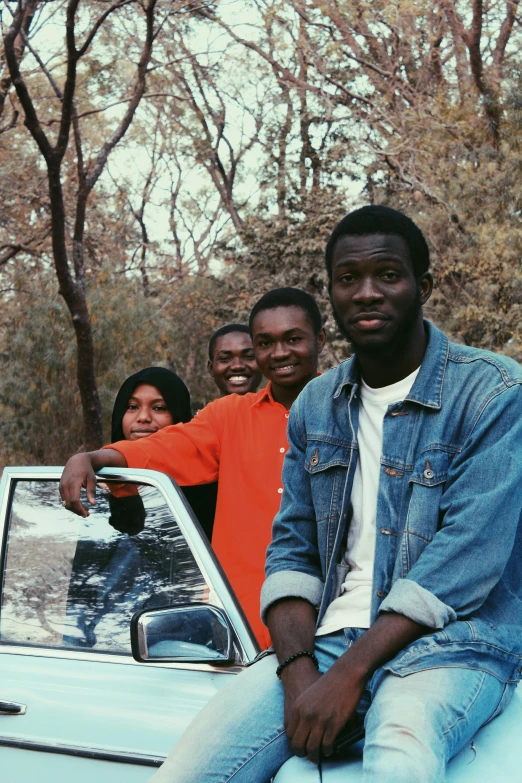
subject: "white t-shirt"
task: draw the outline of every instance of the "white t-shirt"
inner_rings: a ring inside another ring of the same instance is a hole
[[[376,516],[378,487],[381,470],[380,460],[382,452],[383,420],[389,405],[403,400],[408,394],[418,373],[418,369],[402,380],[386,387],[373,389],[362,380],[360,392],[358,438],[359,455],[353,482],[351,497],[353,512],[347,539],[347,547],[342,561],[350,567],[339,596],[330,604],[317,631],[317,635],[324,635],[348,627],[368,628],[370,624],[373,574],[376,534]]]

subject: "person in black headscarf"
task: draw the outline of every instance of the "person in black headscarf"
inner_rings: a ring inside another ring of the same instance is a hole
[[[150,576],[155,570],[156,560],[151,555],[149,543],[140,536],[145,527],[146,513],[142,498],[135,485],[125,484],[111,485],[107,498],[110,510],[109,524],[122,535],[102,549],[87,536],[78,542],[72,569],[71,583],[75,583],[74,593],[68,601],[66,631],[63,635],[63,642],[71,646],[94,647],[98,640],[98,624],[112,611],[115,604],[125,595],[128,601],[131,591],[135,589],[136,575],[145,568]],[[122,385],[116,397],[112,415],[112,441],[135,440],[150,435],[166,426],[190,421],[192,417],[189,392],[183,381],[172,371],[158,367],[150,367],[131,375]],[[217,494],[217,483],[181,488],[209,540],[212,534]],[[97,578],[92,581],[93,565]],[[148,602],[156,600],[152,595]]]
[[[192,417],[189,392],[185,384],[177,374],[167,369],[159,367],[148,367],[128,377],[119,390],[115,400],[112,415],[112,425],[111,438],[118,440],[132,440],[143,437],[171,424],[189,422]],[[165,419],[160,416],[166,414]]]
[[[189,392],[186,386],[176,373],[162,367],[148,367],[130,376],[122,385],[117,395],[113,408],[111,442],[123,440],[136,440],[150,435],[166,426],[190,421],[192,417]],[[140,497],[135,495],[127,498],[111,498],[111,525],[121,532],[135,535],[143,529],[144,513]],[[217,483],[203,486],[184,487],[183,491],[196,516],[209,540],[211,539],[217,493]]]

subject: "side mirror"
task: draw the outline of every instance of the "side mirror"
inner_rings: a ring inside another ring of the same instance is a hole
[[[230,664],[235,663],[232,641],[232,631],[225,611],[211,605],[194,603],[141,611],[135,614],[131,621],[131,646],[134,659],[140,662],[182,662],[220,664]]]

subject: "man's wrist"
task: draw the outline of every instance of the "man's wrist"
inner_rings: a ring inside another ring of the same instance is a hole
[[[371,677],[374,672],[374,670],[367,659],[356,654],[351,656],[351,650],[347,650],[338,660],[339,668],[344,668],[349,676],[360,682],[367,682]]]
[[[302,650],[296,652],[289,656],[280,663],[276,670],[276,675],[280,680],[284,670],[289,666],[295,663],[299,660],[303,658],[309,659],[314,665],[317,670],[319,669],[319,663],[317,658],[313,652],[308,650]]]
[[[427,629],[404,616],[393,613],[387,613],[380,616],[374,624],[339,659],[334,665],[345,669],[353,677],[360,681],[369,680],[376,670],[393,658],[396,654],[425,633]]]
[[[297,660],[295,663],[283,670],[281,677],[281,681],[284,687],[285,695],[295,699],[322,676],[313,663],[309,658],[304,657]]]

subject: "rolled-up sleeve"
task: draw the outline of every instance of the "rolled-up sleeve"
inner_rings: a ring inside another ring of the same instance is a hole
[[[221,450],[222,421],[226,411],[226,397],[207,405],[197,416],[188,423],[172,425],[162,429],[146,438],[135,441],[121,441],[106,447],[119,451],[125,458],[130,468],[145,468],[161,471],[169,475],[182,486],[189,486],[214,482],[218,478]]]
[[[453,621],[470,615],[478,609],[501,579],[512,552],[522,509],[522,387],[517,384],[494,395],[477,414],[472,430],[458,454],[454,457],[440,502],[441,527],[404,578],[396,581],[379,608],[381,612],[396,612],[430,628],[439,629]]]
[[[433,629],[441,629],[447,624],[457,619],[457,615],[453,608],[442,602],[432,593],[411,579],[400,579],[395,582],[389,595],[385,598],[380,607],[380,612],[395,612],[408,617],[415,622]]]
[[[299,406],[306,403],[303,392],[292,407],[289,418],[288,431],[289,450],[285,456],[283,471],[283,485],[284,489],[280,510],[273,521],[272,540],[268,548],[265,570],[266,578],[261,595],[261,614],[264,622],[268,610],[275,601],[291,597],[302,598],[314,605],[319,605],[324,589],[317,540],[317,529],[309,476],[305,468],[305,442],[299,425]]]

